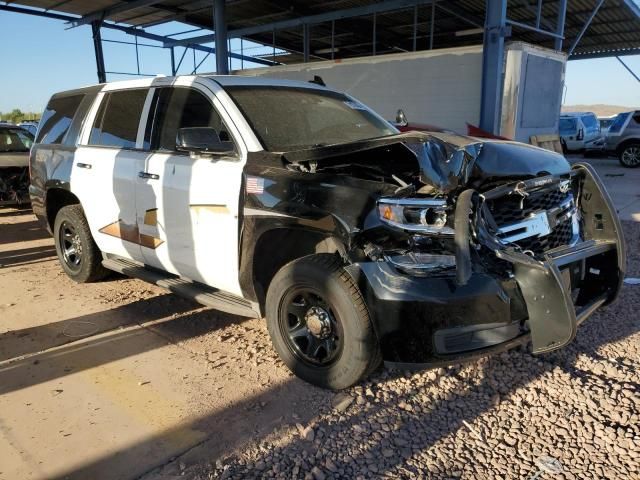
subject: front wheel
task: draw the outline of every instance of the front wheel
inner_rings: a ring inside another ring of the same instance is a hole
[[[276,274],[269,287],[266,303],[267,325],[274,347],[283,361],[293,373],[308,382],[321,387],[337,390],[352,386],[380,364],[381,359],[379,346],[368,310],[360,291],[354,281],[343,268],[339,258],[333,255],[319,254],[301,258],[286,265]]]
[[[92,236],[81,206],[77,205],[69,205],[60,209],[55,218],[54,227],[54,236],[56,251],[63,270],[70,278],[79,283],[85,283],[97,281],[108,275],[109,271],[102,266],[102,255]]]
[[[625,167],[630,168],[635,168],[640,167],[640,143],[633,143],[627,145],[619,151],[619,160],[621,164]]]

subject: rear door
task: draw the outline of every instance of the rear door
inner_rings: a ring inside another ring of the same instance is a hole
[[[106,92],[100,94],[87,119],[88,123],[76,152],[71,175],[71,189],[80,199],[93,236],[100,249],[104,252],[135,260],[142,260],[140,245],[143,240],[138,231],[136,220],[135,191],[137,162],[144,159],[146,154],[138,142],[141,119],[148,93],[148,87]]]
[[[136,190],[137,218],[140,233],[155,239],[155,243],[141,246],[145,264],[236,294],[241,294],[238,277],[238,251],[239,233],[238,212],[241,182],[246,149],[237,130],[233,127],[220,102],[208,88],[201,84],[193,82],[180,86],[166,86],[155,88],[145,140],[151,146],[149,155],[138,160],[138,173]],[[215,129],[221,140],[234,142],[236,155],[226,157],[193,156],[175,149],[177,130],[185,127],[210,127]]]

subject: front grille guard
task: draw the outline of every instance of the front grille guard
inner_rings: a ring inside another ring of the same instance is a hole
[[[560,348],[570,342],[576,334],[577,326],[600,306],[612,302],[620,290],[624,276],[626,259],[622,229],[612,202],[593,167],[587,164],[577,163],[568,175],[540,177],[498,187],[481,194],[472,189],[464,191],[458,198],[455,216],[456,238],[456,282],[460,285],[467,284],[473,269],[471,252],[472,246],[483,246],[489,249],[500,259],[512,263],[515,279],[519,286],[527,307],[534,354]],[[526,190],[546,187],[566,181],[568,177],[573,180],[582,237],[577,243],[547,251],[538,259],[524,253],[516,246],[500,242],[495,235],[498,230],[485,201]],[[590,269],[575,305],[562,271],[576,262],[603,267]],[[614,254],[616,258],[612,264]]]

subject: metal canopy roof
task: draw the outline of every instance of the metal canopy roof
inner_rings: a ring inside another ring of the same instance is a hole
[[[303,61],[305,29],[302,23],[284,21],[310,17],[308,31],[309,59],[330,59],[332,50],[336,59],[412,50],[428,49],[432,40],[434,48],[440,48],[481,44],[485,13],[485,0],[449,0],[436,2],[434,8],[430,0],[419,2],[402,1],[390,2],[403,8],[370,13],[384,2],[362,0],[226,0],[226,17],[230,37],[239,36],[264,44],[276,46],[290,53],[272,58],[285,64]],[[82,24],[100,20],[144,28],[173,20],[213,31],[213,0],[23,0],[7,2],[4,5],[32,7],[84,17],[77,23]],[[571,58],[589,58],[640,53],[640,8],[631,0],[605,0],[574,50]],[[540,28],[555,33],[560,0],[509,0],[507,14],[512,31],[511,39],[553,48],[554,38],[530,30],[520,24],[536,27],[537,7],[541,5]],[[568,52],[599,2],[595,0],[568,0],[562,48]],[[360,7],[364,15],[314,22],[313,16]]]

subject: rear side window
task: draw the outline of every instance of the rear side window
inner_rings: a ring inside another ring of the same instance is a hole
[[[597,129],[599,128],[599,124],[596,116],[594,115],[583,115],[581,118],[583,123],[587,129]]]
[[[147,89],[137,89],[135,90],[126,90],[107,93],[104,97],[93,125],[89,141],[89,145],[107,146],[121,148],[135,148],[139,122],[147,94]]]
[[[560,118],[559,124],[559,128],[560,134],[571,134],[575,133],[577,126],[577,122],[575,118]]]
[[[147,130],[151,137],[151,150],[175,151],[177,131],[181,128],[198,127],[210,127],[214,129],[221,141],[231,141],[228,131],[221,118],[209,100],[201,93],[195,90],[187,88],[163,88],[156,91],[155,106],[155,116],[152,128]]]
[[[84,95],[75,95],[56,98],[51,99],[42,117],[38,134],[37,143],[48,144],[61,144],[70,126]]]
[[[627,119],[630,114],[630,112],[624,112],[626,113],[621,113],[617,115],[609,129],[609,133],[619,133]]]

